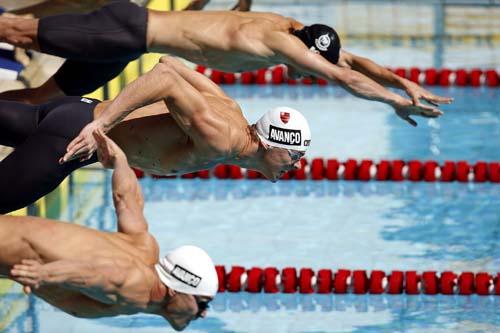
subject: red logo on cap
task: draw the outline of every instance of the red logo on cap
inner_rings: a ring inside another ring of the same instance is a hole
[[[280,112],[280,117],[281,121],[285,124],[287,124],[290,118],[290,113],[288,112]]]

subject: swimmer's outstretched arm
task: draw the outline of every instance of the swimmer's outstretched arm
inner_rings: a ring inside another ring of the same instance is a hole
[[[128,164],[127,159],[123,151],[108,137],[101,131],[101,130],[97,130],[93,134],[97,144],[97,150],[100,162],[107,168],[113,168],[112,183],[112,194],[118,222],[118,231],[128,234],[135,234],[146,233],[148,230],[148,225],[143,213],[144,201],[140,186],[134,173]]]
[[[339,62],[339,66],[350,68],[363,74],[383,85],[392,87],[404,90],[409,95],[413,101],[414,105],[420,105],[420,98],[434,105],[445,103],[446,104],[451,103],[453,99],[449,97],[436,96],[427,90],[411,81],[397,75],[384,67],[379,65],[367,58],[355,55],[341,49]]]
[[[91,133],[96,129],[103,129],[106,133],[129,114],[140,107],[163,100],[177,123],[192,140],[203,144],[207,142],[207,136],[219,136],[220,125],[209,111],[209,105],[199,91],[179,75],[174,66],[160,62],[149,72],[143,75],[125,87],[121,92],[98,118],[86,126],[74,140],[67,146],[67,152],[62,159],[62,162],[68,161],[72,156],[85,158],[89,158],[95,150],[95,141]]]
[[[281,55],[284,63],[290,64],[304,73],[325,79],[331,82],[337,83],[352,94],[360,98],[382,102],[392,106],[398,116],[412,125],[416,127],[417,123],[409,116],[415,115],[434,118],[443,114],[437,107],[420,104],[414,105],[412,100],[407,99],[387,89],[372,79],[361,73],[347,68],[343,68],[332,64],[318,54],[313,53],[293,36],[273,33],[268,39],[267,44],[276,54]]]

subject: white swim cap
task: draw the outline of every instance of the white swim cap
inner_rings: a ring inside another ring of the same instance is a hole
[[[257,133],[261,141],[271,146],[275,147],[300,151],[306,151],[310,145],[311,137],[310,129],[307,121],[303,115],[297,110],[287,107],[277,107],[267,112],[257,121],[256,126]]]
[[[170,252],[155,265],[156,270],[159,275],[160,279],[165,285],[174,290],[179,292],[194,295],[214,297],[218,289],[218,277],[213,263],[211,259],[205,251],[198,247],[189,245],[179,247]]]

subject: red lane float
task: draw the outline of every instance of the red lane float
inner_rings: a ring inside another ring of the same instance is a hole
[[[264,270],[264,292],[267,293],[278,293],[279,289],[278,285],[280,280],[278,280],[279,276],[279,272],[277,268],[273,267],[269,267],[265,269]]]
[[[377,270],[375,270],[371,272],[369,280],[369,288],[368,292],[372,294],[382,294],[385,290],[387,282],[386,275],[385,277],[385,272]]]
[[[332,292],[333,284],[333,274],[332,270],[328,269],[320,269],[318,272],[316,279],[317,286],[317,293],[322,294],[327,294]]]
[[[308,268],[303,268],[300,270],[299,277],[299,292],[303,294],[307,294],[314,293],[314,285],[316,282],[314,279],[314,273],[312,269]]]
[[[263,272],[262,268],[254,267],[247,271],[247,285],[245,291],[250,292],[259,292],[262,288],[263,276]]]
[[[342,162],[335,159],[327,159],[315,158],[310,163],[305,159],[301,159],[301,168],[297,170],[288,172],[282,176],[281,180],[305,180],[310,179],[316,181],[327,179],[331,181],[340,180],[355,181],[401,181],[408,180],[414,182],[450,182],[454,181],[483,183],[485,182],[500,183],[500,162],[477,161],[473,165],[466,161],[445,161],[441,166],[435,161],[420,161],[414,160],[406,162],[401,160],[388,161],[384,160],[377,163],[371,160],[366,159],[359,162],[353,159]],[[220,164],[211,170],[204,170],[179,176],[184,179],[192,179],[196,178],[207,179],[214,177],[218,179],[230,179],[234,180],[247,179],[265,179],[259,172],[244,169],[234,165],[224,165]],[[140,170],[134,170],[137,178],[142,178],[146,175]],[[151,176],[155,179],[168,178],[177,178],[174,176]]]
[[[500,84],[500,74],[494,69],[467,69],[459,68],[454,70],[446,68],[439,69],[433,68],[420,69],[412,66],[412,68],[395,68],[390,70],[397,75],[419,84],[445,87],[452,86],[467,87],[465,86],[476,87],[482,86],[493,87],[498,87]],[[300,80],[288,79],[286,67],[282,65],[278,65],[273,67],[239,73],[229,73],[207,68],[203,66],[197,66],[196,70],[208,77],[215,83],[231,85],[237,84],[250,85],[254,84],[261,85],[271,84],[276,85],[288,84],[289,85],[311,85],[315,84],[320,86],[324,86],[328,84],[327,80],[320,78],[312,78],[308,77]]]
[[[334,293],[339,294],[353,293],[358,294],[399,294],[416,295],[421,294],[434,295],[438,294],[449,295],[495,295],[500,296],[500,273],[491,274],[487,272],[479,272],[475,274],[471,272],[458,273],[446,271],[440,273],[433,271],[426,271],[421,274],[415,271],[393,271],[388,274],[379,270],[368,272],[364,270],[354,270],[340,269],[335,272],[329,269],[320,269],[316,272],[310,268],[303,268],[299,270],[293,267],[286,267],[280,271],[275,267],[268,267],[264,269],[258,267],[254,267],[248,270],[241,266],[233,266],[227,274],[224,266],[216,266],[219,283],[219,292],[239,292],[244,291],[252,293],[294,293],[309,294],[313,293],[326,294]]]

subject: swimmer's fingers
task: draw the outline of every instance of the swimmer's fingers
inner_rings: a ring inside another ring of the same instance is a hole
[[[431,103],[437,106],[437,105],[442,104],[450,104],[453,102],[453,98],[451,97],[447,97],[434,95],[432,94],[427,94],[423,96],[423,99],[430,103]]]
[[[96,141],[98,153],[103,156],[109,156],[110,152],[110,150],[105,135],[100,131],[97,130],[93,132],[93,135]]]
[[[37,261],[31,260],[25,260],[27,259],[23,260],[21,264],[15,264],[12,268],[10,273],[14,276],[25,277],[29,277],[33,278],[39,276],[39,271],[40,265]]]
[[[31,294],[32,292],[32,288],[30,286],[26,285],[24,285],[23,288],[23,292],[27,295]]]
[[[415,120],[408,116],[404,117],[402,117],[402,119],[409,123],[411,126],[416,127],[418,126],[418,124]]]
[[[125,154],[117,144],[104,133],[101,129],[98,129],[93,132],[93,134],[98,146],[98,153],[99,161],[107,168],[114,168],[118,160],[119,161],[126,161],[126,157]]]
[[[397,109],[396,112],[397,116],[401,118],[403,120],[409,123],[411,126],[416,127],[418,126],[417,122],[409,116],[409,113],[402,110]]]
[[[412,114],[427,117],[432,117],[434,118],[443,115],[443,112],[434,106],[422,104],[423,103],[419,103],[419,104],[414,107],[413,106]]]
[[[92,153],[88,154],[84,157],[80,159],[80,162],[84,162],[85,161],[90,160],[93,155],[93,151]]]
[[[14,280],[19,283],[23,285],[23,291],[28,294],[31,293],[31,289],[37,289],[40,287],[40,283],[38,279],[28,278],[21,277],[19,278],[15,278]]]
[[[38,272],[34,271],[33,271],[28,267],[17,265],[12,269],[11,270],[11,274],[13,277],[22,278],[35,278],[38,276]]]
[[[75,147],[64,155],[62,159],[60,159],[60,163],[62,163],[70,161],[76,159],[80,159],[80,161],[84,161],[91,158],[91,157],[95,151],[95,145],[88,143],[82,143],[82,144]]]
[[[107,168],[113,168],[114,164],[114,160],[113,155],[112,148],[109,143],[111,141],[106,137],[102,131],[97,130],[92,132],[97,144],[97,148],[98,158],[102,165]]]
[[[94,131],[92,133],[99,147],[102,148],[106,146],[106,138],[107,138],[104,133],[100,130],[99,129]]]
[[[81,144],[84,140],[84,137],[81,135],[78,136],[70,142],[66,148],[66,154],[67,156],[70,152],[74,151],[76,146]]]
[[[75,145],[68,146],[67,150],[65,154],[60,161],[62,163],[69,161],[73,159],[77,158],[78,152],[81,152],[84,147],[85,147],[85,143],[82,141],[80,141],[74,144]]]
[[[66,162],[72,159],[80,158],[81,162],[89,158],[95,150],[96,143],[94,138],[92,134],[96,126],[91,123],[84,128],[76,138],[71,141],[66,150],[66,154],[62,158],[62,163]]]
[[[422,112],[418,115],[425,118],[436,118],[440,116],[441,115],[433,113],[429,114]]]
[[[24,285],[25,286],[29,286],[35,288],[35,289],[39,287],[41,282],[41,273],[40,271],[41,265],[38,261],[29,259],[24,259],[21,264],[16,264],[11,268],[10,274],[15,281]]]

